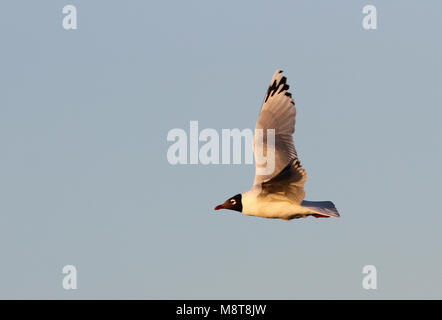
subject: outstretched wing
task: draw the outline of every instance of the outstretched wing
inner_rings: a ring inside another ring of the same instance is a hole
[[[306,180],[306,173],[301,167],[294,145],[293,137],[295,122],[296,110],[294,102],[291,95],[288,91],[289,87],[286,77],[282,75],[282,71],[276,70],[264,99],[255,129],[263,129],[263,136],[257,136],[256,130],[253,145],[256,160],[257,155],[267,155],[267,129],[274,129],[275,134],[274,171],[269,173],[259,174],[259,170],[262,166],[255,160],[255,176],[254,185],[261,185],[263,193],[284,193],[292,199],[297,202],[303,199],[304,195],[303,186]]]

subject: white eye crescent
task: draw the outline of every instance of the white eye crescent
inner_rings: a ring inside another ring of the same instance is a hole
[[[235,205],[236,204],[236,200],[235,199],[231,199],[230,201],[232,205]]]

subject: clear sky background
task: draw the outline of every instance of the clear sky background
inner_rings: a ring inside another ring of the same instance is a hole
[[[344,298],[367,299],[402,298],[442,298],[442,215],[440,204],[442,174],[441,123],[442,80],[441,1],[170,1],[0,1],[0,298],[57,298],[61,299],[118,298],[246,298],[267,299]],[[307,171],[306,200],[333,200],[342,215],[340,219],[265,220],[227,211],[214,213],[213,207],[232,195],[248,190],[254,178],[253,165],[170,165],[167,160],[167,132],[174,127],[188,130],[189,120],[198,120],[201,128],[253,128],[268,84],[277,67],[286,72],[297,107],[295,143],[301,162]],[[370,263],[378,267],[378,291],[362,289],[362,267]],[[362,29],[362,7],[368,3],[377,6],[378,30],[369,31]],[[62,28],[62,7],[68,3],[77,6],[78,29],[67,31]],[[62,287],[63,265],[74,264],[78,271],[78,290],[65,291]]]

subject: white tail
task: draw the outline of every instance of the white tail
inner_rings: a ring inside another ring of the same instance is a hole
[[[306,207],[319,215],[322,215],[328,217],[340,217],[339,213],[334,204],[330,201],[302,201],[301,206]]]

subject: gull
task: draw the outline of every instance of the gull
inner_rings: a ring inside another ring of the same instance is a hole
[[[216,206],[214,210],[227,209],[237,211],[250,216],[288,220],[312,216],[317,218],[340,217],[338,211],[332,201],[310,201],[304,200],[305,195],[304,186],[307,177],[304,169],[302,168],[295,149],[293,137],[295,123],[296,109],[292,95],[288,91],[289,87],[286,77],[282,75],[283,70],[276,70],[266,93],[256,125],[253,141],[253,147],[255,159],[255,177],[252,188],[246,192],[234,196],[226,200],[223,204]],[[274,156],[274,168],[271,173],[263,172],[262,163],[257,161],[265,154]],[[266,134],[273,131],[274,143]],[[258,136],[260,130],[265,133]]]

